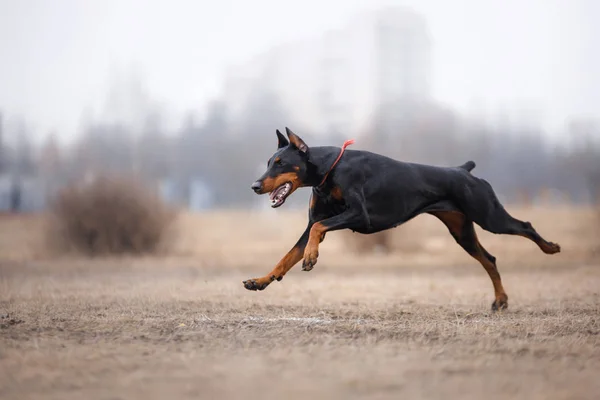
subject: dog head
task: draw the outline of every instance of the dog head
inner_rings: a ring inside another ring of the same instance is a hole
[[[271,207],[275,208],[280,207],[293,192],[300,187],[307,186],[305,183],[307,178],[308,171],[308,154],[309,148],[302,139],[286,127],[286,133],[289,140],[278,130],[276,132],[278,140],[278,147],[276,151],[267,163],[267,171],[250,187],[258,194],[270,193],[270,199]]]

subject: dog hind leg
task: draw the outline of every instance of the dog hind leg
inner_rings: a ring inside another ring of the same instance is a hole
[[[480,262],[488,274],[493,284],[495,295],[495,299],[492,305],[492,310],[495,311],[506,309],[508,305],[507,301],[508,297],[503,287],[500,275],[496,265],[496,258],[486,251],[480,243],[475,232],[474,225],[464,214],[459,211],[435,211],[430,213],[442,221],[446,226],[456,241],[467,253]]]
[[[475,184],[470,187],[469,194],[466,200],[459,202],[460,208],[467,216],[484,229],[495,234],[505,234],[522,236],[536,243],[541,250],[547,254],[554,254],[560,252],[560,245],[546,240],[538,234],[530,222],[521,221],[511,216],[499,201],[496,196],[490,184],[486,181],[480,178],[476,178]]]

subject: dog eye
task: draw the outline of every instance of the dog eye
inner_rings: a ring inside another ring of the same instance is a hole
[[[279,166],[283,165],[282,164],[281,160],[276,160],[275,163],[275,165]]]

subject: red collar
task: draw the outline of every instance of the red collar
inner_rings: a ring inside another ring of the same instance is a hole
[[[329,174],[334,168],[341,158],[347,146],[348,146],[355,143],[354,139],[351,139],[344,142],[341,148],[341,150],[338,156],[329,170],[325,175],[318,187],[323,185],[325,182]]]

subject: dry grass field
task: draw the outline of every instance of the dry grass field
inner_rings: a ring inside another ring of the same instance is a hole
[[[1,217],[0,224],[0,399],[254,399],[399,399],[597,399],[600,393],[600,267],[596,252],[600,235],[591,210],[508,208],[514,216],[531,221],[544,238],[561,243],[564,252],[554,256],[543,255],[531,242],[519,237],[496,236],[479,231],[481,241],[496,258],[510,299],[509,310],[493,314],[488,310],[493,299],[492,284],[481,266],[458,247],[440,222],[425,215],[393,231],[393,250],[390,254],[358,252],[355,235],[342,232],[329,234],[321,248],[319,262],[311,273],[297,268],[262,292],[246,292],[240,281],[265,274],[295,242],[305,225],[305,213],[274,211],[251,215],[234,212],[180,216],[157,257],[88,259],[74,255],[57,257],[44,248],[44,217]]]

